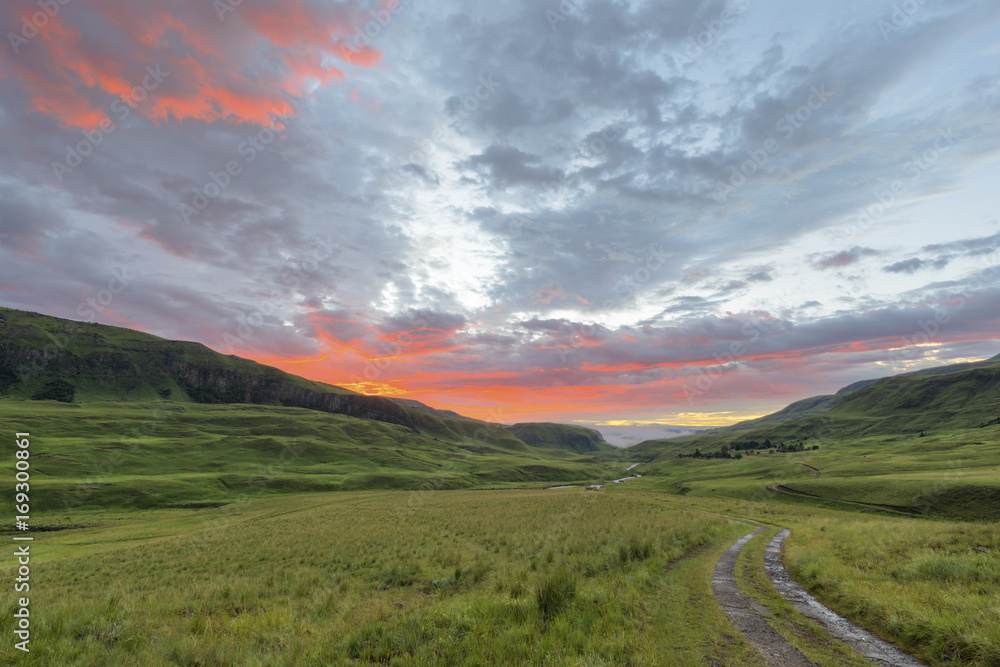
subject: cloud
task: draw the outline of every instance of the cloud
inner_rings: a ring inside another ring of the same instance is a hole
[[[297,0],[277,6],[240,6],[230,14],[220,13],[209,3],[181,0],[152,5],[114,3],[109,0],[78,0],[55,15],[20,55],[4,52],[3,63],[28,96],[27,109],[51,117],[62,126],[91,130],[122,107],[111,105],[121,99],[154,123],[191,120],[265,126],[295,113],[294,100],[309,95],[312,87],[344,79],[344,73],[332,61],[370,66],[378,63],[378,53],[369,47],[354,51],[347,47],[356,22],[362,20],[358,6],[317,4]],[[157,72],[155,90],[146,92],[153,72]],[[12,7],[5,18],[15,15]]]
[[[929,252],[947,253],[952,252],[961,253],[967,256],[977,256],[989,254],[994,252],[1000,248],[1000,232],[987,237],[970,238],[944,243],[932,244],[924,246],[923,250]]]
[[[834,268],[842,268],[856,263],[864,257],[871,256],[876,256],[880,254],[877,250],[855,246],[848,250],[820,255],[814,260],[813,264],[816,269],[823,270]]]
[[[539,156],[526,153],[512,146],[502,145],[491,145],[486,150],[465,160],[461,165],[477,171],[481,176],[491,179],[493,187],[504,188],[515,185],[539,186],[560,181],[563,173],[555,168],[543,165]]]
[[[1000,248],[986,184],[996,181],[1000,81],[984,60],[968,57],[1000,19],[1000,5],[963,1],[934,8],[886,41],[872,26],[892,11],[892,0],[855,6],[752,3],[700,52],[690,48],[729,4],[721,0],[632,3],[598,0],[576,5],[553,26],[534,2],[475,4],[436,0],[418,10],[409,3],[362,41],[382,2],[241,3],[220,20],[212,3],[172,0],[157,4],[75,0],[21,49],[0,54],[0,286],[4,304],[73,317],[124,266],[137,276],[96,318],[243,354],[322,380],[385,393],[397,392],[474,415],[658,418],[658,411],[753,412],[891,371],[897,350],[916,350],[903,366],[986,353],[996,331],[994,282],[969,271]],[[53,172],[108,112],[117,125],[68,173]],[[123,119],[111,109],[158,65],[169,74]],[[712,197],[770,138],[778,145],[724,203]],[[937,307],[952,316],[930,345],[908,344]],[[913,179],[915,161],[933,148],[943,129],[958,139]],[[0,25],[15,25],[36,3],[22,0],[0,6]],[[178,210],[207,189],[213,196],[189,221]],[[890,206],[877,202],[897,179],[907,186]],[[246,151],[263,129],[274,127],[267,146]],[[710,371],[711,391],[684,394]],[[807,105],[820,87],[831,94],[816,109]],[[858,212],[886,208],[862,228]],[[915,280],[925,268],[938,271],[931,285]]]
[[[883,271],[891,273],[901,273],[912,274],[924,269],[942,269],[950,263],[951,257],[946,255],[933,260],[928,260],[917,258],[913,258],[906,260],[902,260],[893,264],[883,267]]]

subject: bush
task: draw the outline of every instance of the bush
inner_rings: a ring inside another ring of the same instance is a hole
[[[30,397],[33,400],[54,400],[69,403],[73,402],[75,395],[75,387],[64,379],[58,379],[46,383],[41,391]]]
[[[560,569],[544,577],[536,589],[535,598],[539,613],[543,621],[549,620],[568,607],[576,596],[577,588],[576,580],[572,573],[564,569]]]

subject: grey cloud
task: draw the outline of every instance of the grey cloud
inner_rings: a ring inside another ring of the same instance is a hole
[[[834,268],[842,268],[856,263],[864,257],[881,255],[879,251],[869,248],[865,248],[856,246],[846,250],[827,254],[816,257],[813,262],[814,267],[820,270],[824,270]]]
[[[526,153],[512,146],[493,144],[481,153],[470,157],[461,165],[475,170],[484,175],[489,176],[494,187],[504,188],[514,185],[540,186],[561,181],[562,172],[558,169],[542,164],[539,156]]]
[[[951,260],[951,256],[943,256],[933,260],[928,260],[917,258],[913,258],[906,260],[902,260],[893,264],[883,267],[883,271],[891,273],[901,273],[912,274],[920,270],[929,268],[938,269],[943,268],[949,264]]]

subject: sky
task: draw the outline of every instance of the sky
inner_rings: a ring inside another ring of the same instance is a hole
[[[1000,5],[993,0],[693,1],[525,0],[491,4],[450,1],[10,0],[0,10],[0,305],[192,341],[364,393],[401,396],[495,422],[556,421],[594,424],[620,435],[633,427],[646,436],[733,423],[863,379],[1000,354]]]

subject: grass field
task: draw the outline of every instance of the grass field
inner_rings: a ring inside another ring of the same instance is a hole
[[[793,532],[786,545],[785,561],[791,573],[823,603],[858,624],[877,633],[933,665],[1000,665],[1000,539],[996,523],[947,521],[901,516],[877,516],[784,503],[747,501],[730,498],[683,497],[641,492],[656,485],[654,481],[644,478],[636,481],[628,492],[649,500],[738,516],[789,527]],[[759,589],[755,597],[785,619],[786,631],[802,621],[788,620],[787,605],[776,600],[759,571],[742,573],[747,590]],[[753,550],[760,551],[773,530],[754,539],[743,557],[759,559]],[[798,631],[799,641],[809,646],[804,633]]]
[[[309,491],[384,489],[439,489],[601,481],[620,476],[623,465],[560,449],[512,448],[457,434],[446,440],[398,425],[299,408],[251,405],[204,405],[172,402],[63,404],[56,401],[0,401],[0,421],[32,435],[32,484],[37,489],[31,506],[36,513],[125,508],[143,509],[229,502],[243,497]],[[12,478],[0,482],[2,493],[13,492]]]
[[[1000,425],[896,434],[876,433],[805,440],[820,449],[789,453],[759,451],[737,460],[680,458],[670,451],[640,458],[645,449],[587,451],[529,446],[498,426],[419,413],[411,426],[292,407],[164,401],[76,403],[2,400],[0,418],[13,431],[31,432],[32,576],[33,652],[26,660],[0,645],[3,664],[242,665],[330,664],[763,665],[763,660],[725,617],[712,596],[712,571],[717,558],[747,527],[687,508],[753,519],[792,528],[785,555],[788,568],[823,603],[933,665],[1000,666]],[[769,587],[759,557],[771,530],[751,541],[736,564],[738,584],[762,606],[775,630],[818,665],[860,665],[845,647],[798,614]],[[625,476],[625,466],[638,461],[642,478],[594,491],[582,485]],[[15,604],[7,597],[0,611],[0,632],[10,635]],[[722,433],[701,437],[704,452],[733,439]],[[584,434],[549,429],[547,444]],[[0,492],[12,498],[13,479],[0,478]],[[12,560],[4,560],[0,576],[12,577]],[[580,484],[576,489],[544,490],[555,484]]]
[[[232,508],[130,512],[88,517],[91,527],[48,533],[33,546],[32,620],[37,644],[22,664],[94,665],[493,664],[610,665],[762,665],[743,639],[730,633],[711,595],[710,574],[714,559],[744,528],[717,517],[671,510],[626,493],[571,489],[556,491],[363,492],[260,498]],[[7,603],[0,624],[8,636],[14,607]],[[12,650],[6,642],[1,654],[9,664]],[[1,576],[11,576],[8,561]]]
[[[738,460],[677,458],[661,458],[643,466],[640,470],[657,479],[661,490],[685,495],[715,497],[722,496],[863,511],[884,506],[906,513],[947,519],[989,521],[1000,521],[1000,426],[990,426],[970,431],[928,433],[924,436],[875,436],[837,441],[824,441],[819,450],[790,453],[758,452]],[[774,483],[816,498],[781,496],[767,489]],[[814,479],[812,470],[806,466],[820,470],[820,476]]]

